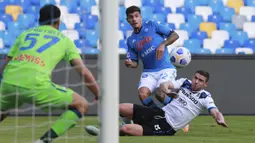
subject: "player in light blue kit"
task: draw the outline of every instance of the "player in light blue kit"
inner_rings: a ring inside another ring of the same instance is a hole
[[[128,23],[132,26],[134,30],[131,36],[127,40],[128,49],[127,60],[125,60],[125,65],[129,68],[138,68],[138,61],[140,57],[143,63],[143,73],[142,73],[138,89],[138,93],[141,101],[144,106],[153,107],[157,107],[157,106],[152,99],[150,95],[158,88],[160,84],[170,80],[175,80],[176,76],[176,71],[175,67],[171,64],[169,55],[168,51],[166,47],[175,42],[179,38],[178,34],[171,29],[167,27],[162,25],[155,21],[150,21],[142,22],[142,18],[141,13],[139,7],[133,6],[127,8],[126,13]],[[166,96],[158,99],[158,100],[166,106],[173,98]]]

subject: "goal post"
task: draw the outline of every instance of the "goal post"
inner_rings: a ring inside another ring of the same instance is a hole
[[[119,83],[119,51],[118,42],[119,44],[118,31],[119,18],[118,9],[118,0],[100,0],[99,6],[100,18],[100,39],[101,51],[99,56],[100,66],[99,73],[101,85],[101,95],[99,100],[100,128],[101,130],[99,138],[99,143],[119,143],[119,123],[118,125],[119,119]]]

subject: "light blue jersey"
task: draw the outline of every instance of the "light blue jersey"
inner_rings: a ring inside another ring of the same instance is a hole
[[[148,21],[144,23],[143,23],[142,27],[138,33],[133,32],[131,36],[127,39],[128,51],[127,58],[138,62],[139,58],[140,57],[143,63],[144,72],[155,72],[159,71],[163,69],[168,69],[170,68],[175,69],[175,67],[171,64],[169,54],[167,49],[165,49],[163,57],[160,60],[156,59],[156,51],[158,47],[164,40],[166,38],[173,32],[173,30],[156,22],[152,21]]]

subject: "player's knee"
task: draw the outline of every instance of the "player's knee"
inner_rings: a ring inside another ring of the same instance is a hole
[[[129,128],[131,127],[125,125],[121,127],[120,130],[121,132],[125,133],[129,133],[131,129]]]
[[[150,92],[149,91],[139,90],[138,93],[141,100],[143,100],[149,97],[150,96]]]

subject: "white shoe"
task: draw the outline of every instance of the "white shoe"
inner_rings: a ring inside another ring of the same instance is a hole
[[[97,128],[97,127],[90,125],[86,126],[85,125],[85,129],[87,132],[88,133],[91,135],[96,136],[100,134],[100,129]]]
[[[34,143],[45,143],[43,141],[39,140],[38,140]]]

